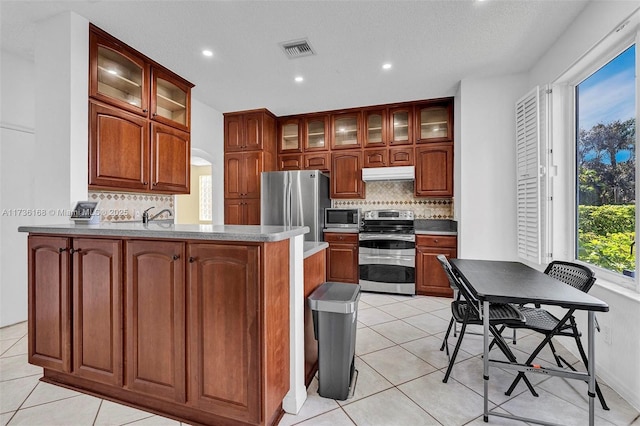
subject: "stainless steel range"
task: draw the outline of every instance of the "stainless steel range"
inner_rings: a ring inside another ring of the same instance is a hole
[[[363,291],[369,291],[406,294],[415,294],[415,249],[414,216],[413,211],[403,210],[375,210],[365,212],[362,227],[359,234],[359,266],[360,278],[359,283]]]

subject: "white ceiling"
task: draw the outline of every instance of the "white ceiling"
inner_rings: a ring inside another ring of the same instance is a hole
[[[66,11],[74,11],[121,40],[194,83],[193,97],[221,112],[266,107],[278,116],[299,113],[422,99],[453,95],[462,79],[528,71],[585,7],[589,0],[487,0],[482,2],[473,0],[299,1],[133,1],[16,1],[0,0],[2,49],[33,58],[36,22]],[[318,55],[288,60],[278,43],[307,37]],[[212,59],[201,56],[203,47],[214,51]],[[393,64],[392,70],[382,71],[381,64],[388,61]],[[304,75],[304,83],[293,82],[296,75]]]

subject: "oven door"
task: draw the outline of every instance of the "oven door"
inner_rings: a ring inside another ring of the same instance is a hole
[[[402,234],[360,234],[359,251],[359,262],[360,284],[363,290],[407,294],[415,294],[415,236]]]

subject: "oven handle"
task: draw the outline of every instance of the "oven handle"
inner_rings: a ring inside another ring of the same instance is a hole
[[[415,242],[415,234],[377,234],[359,233],[359,241],[376,240],[385,240],[400,241],[404,241]]]

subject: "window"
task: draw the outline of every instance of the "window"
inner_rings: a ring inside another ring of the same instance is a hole
[[[574,103],[575,107],[575,259],[624,276],[633,277],[635,273],[637,252],[635,247],[636,215],[636,86],[635,76],[636,58],[635,45],[631,45],[606,64],[575,85]]]
[[[199,221],[212,221],[212,186],[211,175],[201,175],[199,178]]]

